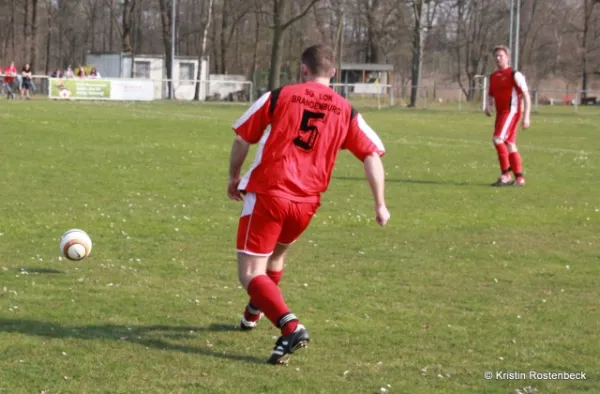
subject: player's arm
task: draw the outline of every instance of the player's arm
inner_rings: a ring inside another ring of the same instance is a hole
[[[514,75],[514,81],[518,89],[522,92],[523,96],[524,109],[523,126],[524,128],[528,128],[530,124],[531,99],[531,98],[526,80],[524,76],[521,72],[516,72]]]
[[[379,137],[364,120],[360,114],[352,110],[350,125],[347,136],[342,148],[350,150],[353,155],[363,162],[365,172],[372,194],[375,205],[376,219],[379,225],[384,226],[390,218],[390,215],[385,202],[385,173],[383,164],[381,158],[385,153],[385,148]]]
[[[240,192],[237,188],[240,181],[241,168],[247,156],[249,150],[250,144],[243,139],[240,135],[236,135],[233,142],[230,155],[229,176],[228,195],[230,199],[237,201],[243,200]]]
[[[230,199],[238,201],[242,199],[238,186],[240,182],[241,169],[248,153],[250,144],[258,143],[271,120],[271,92],[267,92],[256,101],[233,125],[233,129],[236,134],[232,146],[230,154],[228,193]]]
[[[492,94],[491,85],[490,86],[488,89],[487,96],[488,94],[484,111],[487,116],[491,116],[492,112],[491,111],[491,107],[494,99]],[[490,80],[491,82],[491,77]]]
[[[379,154],[377,153],[372,153],[366,157],[363,163],[367,179],[370,186],[375,204],[376,218],[377,223],[381,226],[384,226],[390,218],[390,214],[385,203],[385,173],[383,164]]]

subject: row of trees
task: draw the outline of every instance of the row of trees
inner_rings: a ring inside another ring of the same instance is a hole
[[[81,62],[87,52],[123,52],[137,54],[165,54],[168,64],[173,44],[178,55],[209,56],[211,73],[243,74],[269,89],[297,78],[298,72],[298,55],[305,46],[318,42],[330,43],[344,62],[392,63],[395,67],[395,84],[410,91],[412,104],[417,100],[419,86],[434,81],[438,84],[457,84],[470,99],[479,74],[489,73],[492,62],[490,50],[495,45],[508,42],[510,0],[176,0],[175,15],[172,11],[173,0],[0,0],[0,62],[30,62],[38,73]],[[600,0],[515,0],[521,7],[520,30],[520,66],[534,85],[544,80],[556,79],[587,90],[600,74]],[[171,42],[172,17],[176,20],[175,42]]]

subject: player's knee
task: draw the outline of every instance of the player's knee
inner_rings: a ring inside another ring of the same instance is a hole
[[[517,148],[516,144],[512,143],[508,143],[507,146],[508,144],[508,151],[512,153],[518,151]]]
[[[267,266],[268,256],[254,256],[243,253],[238,253],[238,278],[240,282],[245,289],[248,289],[248,286],[253,279],[258,276],[262,275],[266,275],[266,270]]]
[[[241,285],[247,290],[250,283],[255,277],[260,275],[260,273],[253,271],[239,270],[238,273],[238,278]],[[261,274],[266,274],[266,271],[263,273]]]
[[[496,137],[494,137],[493,140],[494,145],[500,145],[505,143],[505,142],[502,138]]]

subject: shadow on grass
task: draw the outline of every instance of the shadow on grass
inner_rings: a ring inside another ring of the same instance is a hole
[[[35,335],[48,338],[69,338],[87,340],[111,340],[128,342],[163,350],[177,351],[238,361],[242,361],[259,364],[264,364],[267,360],[252,356],[233,354],[225,354],[209,348],[199,348],[175,343],[167,342],[166,339],[172,340],[196,338],[197,334],[203,332],[219,332],[223,333],[237,331],[238,327],[224,324],[212,324],[208,327],[155,325],[149,326],[101,325],[75,326],[62,326],[58,324],[34,320],[0,318],[0,332],[25,334],[26,335]]]
[[[30,268],[24,267],[20,268],[14,269],[19,272],[35,273],[42,274],[62,274],[65,272],[59,270],[47,268],[43,268],[33,267]]]
[[[447,185],[464,186],[484,186],[489,187],[492,182],[488,183],[481,183],[459,182],[439,180],[427,180],[405,179],[386,179],[385,182],[388,183],[397,183],[420,184]],[[361,177],[343,176],[333,176],[332,178],[337,180],[346,181],[360,181],[367,182],[366,178]]]

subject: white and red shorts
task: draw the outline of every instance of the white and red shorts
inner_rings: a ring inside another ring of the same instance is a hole
[[[284,198],[264,194],[246,193],[244,200],[237,235],[237,251],[255,256],[268,256],[272,254],[277,243],[287,245],[291,244],[296,241],[308,226],[320,204],[316,202],[297,202]]]
[[[496,117],[494,134],[494,138],[499,138],[503,140],[508,143],[515,143],[516,141],[519,123],[521,116],[521,112],[514,112],[501,112],[497,113]]]

